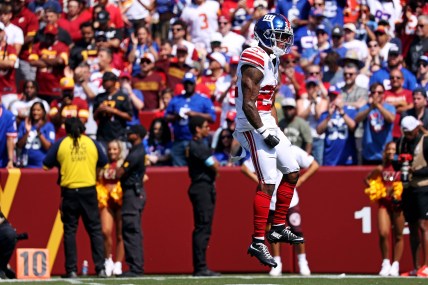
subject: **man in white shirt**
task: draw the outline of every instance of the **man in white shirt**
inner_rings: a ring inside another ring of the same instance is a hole
[[[23,44],[24,44],[24,37],[22,29],[15,25],[10,22],[12,18],[13,14],[12,13],[12,6],[8,4],[3,4],[1,9],[0,10],[0,21],[5,25],[6,41],[8,45],[12,45],[15,49],[17,56],[20,52]],[[18,60],[17,63],[15,67],[17,67],[18,63]]]
[[[243,36],[231,31],[232,25],[231,18],[229,14],[221,14],[218,23],[219,27],[219,31],[223,38],[221,43],[222,51],[226,53],[229,56],[238,56],[242,53],[242,48],[246,40]]]
[[[344,25],[344,39],[345,41],[343,45],[349,50],[355,50],[359,53],[358,54],[360,60],[365,61],[368,55],[368,48],[365,42],[355,39],[357,31],[355,24],[351,23],[348,23]]]

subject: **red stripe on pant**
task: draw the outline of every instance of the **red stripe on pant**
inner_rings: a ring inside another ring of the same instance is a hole
[[[281,181],[281,182],[277,190],[277,194],[276,199],[277,197],[273,220],[273,224],[284,224],[286,219],[286,216],[293,196],[295,185],[296,184],[292,184],[285,182]]]
[[[249,145],[250,150],[251,154],[252,161],[258,177],[260,183],[264,183],[264,178],[261,171],[258,158],[256,147],[252,132],[251,131],[247,131],[243,133]]]
[[[254,200],[254,232],[253,237],[258,238],[264,238],[265,234],[266,226],[268,218],[270,205],[271,196],[261,191],[257,191]]]

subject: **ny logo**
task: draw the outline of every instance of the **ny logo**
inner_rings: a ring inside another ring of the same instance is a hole
[[[272,22],[275,16],[276,15],[270,15],[268,14],[264,16],[263,21],[267,21]]]

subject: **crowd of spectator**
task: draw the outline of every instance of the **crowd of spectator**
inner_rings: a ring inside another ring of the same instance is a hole
[[[404,114],[413,115],[423,123],[425,132],[428,128],[426,110],[428,83],[428,4],[422,0],[363,0],[359,1],[329,0],[128,0],[124,1],[104,0],[3,0],[0,4],[0,137],[0,167],[41,167],[43,158],[53,142],[65,136],[64,121],[66,117],[78,117],[86,126],[86,134],[99,141],[105,151],[110,141],[117,140],[126,146],[126,126],[138,124],[150,126],[146,140],[147,164],[155,166],[186,166],[186,149],[191,139],[188,123],[190,116],[201,116],[219,129],[212,129],[212,151],[223,166],[237,165],[229,160],[235,116],[235,94],[239,56],[244,48],[257,44],[253,31],[254,23],[270,10],[287,16],[294,29],[294,46],[291,52],[281,58],[281,81],[275,98],[281,127],[292,142],[312,154],[320,165],[380,164],[386,143],[401,136],[400,119]]]

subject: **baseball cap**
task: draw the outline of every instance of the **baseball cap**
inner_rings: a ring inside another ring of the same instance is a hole
[[[137,125],[132,125],[127,127],[126,129],[126,133],[129,134],[137,134],[140,138],[144,138],[146,136],[147,132],[145,128],[141,125],[139,124],[135,124]]]
[[[426,55],[421,55],[418,60],[418,62],[421,61],[423,62],[428,63],[428,56]]]
[[[378,26],[376,30],[375,29],[375,34],[386,34],[387,32],[386,27],[384,26]]]
[[[227,22],[231,23],[231,17],[230,13],[226,13],[224,12],[219,16],[218,21],[221,22]]]
[[[421,125],[421,122],[414,117],[412,116],[407,116],[403,118],[401,122],[401,127],[404,132],[410,132],[414,130],[419,126]]]
[[[96,20],[99,22],[104,22],[104,23],[109,21],[110,20],[110,16],[108,12],[104,10],[100,11],[96,16]]]
[[[143,61],[143,59],[147,59],[148,60],[152,63],[153,63],[155,62],[155,58],[153,54],[146,52],[147,53],[143,53],[140,58],[142,63]]]
[[[326,27],[324,26],[326,25],[321,24],[320,26],[319,24],[316,28],[316,31],[322,31],[326,33],[327,31]]]
[[[305,81],[305,83],[306,85],[310,83],[318,84],[318,79],[315,77],[312,76],[308,77]]]
[[[223,39],[223,37],[221,33],[217,32],[216,32],[212,34],[210,38],[210,41],[213,42],[219,42],[221,43]]]
[[[338,36],[342,37],[344,34],[343,28],[339,26],[335,26],[332,30],[332,36]]]
[[[44,34],[49,34],[56,35],[58,34],[58,30],[56,26],[52,24],[48,24],[45,28],[44,30]]]
[[[310,13],[309,11],[309,16],[319,17],[323,17],[324,16],[323,11],[321,8],[313,8],[315,7],[311,8]]]
[[[75,84],[73,78],[69,77],[64,77],[60,79],[60,88],[63,90],[69,90],[74,89]]]
[[[343,26],[344,30],[347,29],[355,33],[357,32],[357,30],[355,24],[351,23],[348,23]]]
[[[428,98],[427,90],[425,88],[421,87],[417,87],[413,90],[412,95],[418,94],[416,93],[420,93],[426,98]]]
[[[184,76],[182,80],[182,84],[183,83],[189,82],[195,84],[196,82],[196,78],[194,74],[190,72],[187,72]]]
[[[230,62],[228,62],[232,65],[237,65],[239,63],[240,57],[237,55],[232,55],[234,56],[230,57]]]
[[[112,72],[107,71],[107,72],[104,73],[102,79],[104,81],[117,81],[118,79],[118,77]]]
[[[264,0],[256,0],[255,2],[254,0],[253,7],[256,8],[260,7],[267,8],[268,8],[268,2]]]
[[[328,95],[334,95],[336,96],[340,94],[341,92],[341,91],[337,86],[333,85],[331,85],[328,90]]]
[[[399,47],[397,45],[393,44],[390,48],[388,52],[388,56],[391,55],[400,55],[401,52]]]
[[[339,60],[339,64],[340,66],[344,66],[347,62],[351,62],[357,65],[358,69],[360,69],[364,67],[364,62],[360,60],[359,56],[357,51],[353,49],[349,49],[346,53],[344,58],[340,58]]]
[[[281,102],[281,106],[284,107],[288,107],[286,106],[294,107],[295,109],[296,105],[296,100],[294,98],[286,97],[287,98],[283,98]]]
[[[1,21],[0,24],[0,30],[5,30],[5,26]]]
[[[212,61],[213,60],[217,61],[222,67],[224,67],[226,63],[226,59],[224,55],[219,52],[214,52],[209,55],[209,57]]]
[[[94,38],[98,41],[102,39],[107,40],[107,36],[105,32],[100,30],[99,30],[95,32]]]
[[[230,110],[232,111],[228,111],[226,115],[226,120],[229,121],[234,122],[237,115],[236,111]]]

